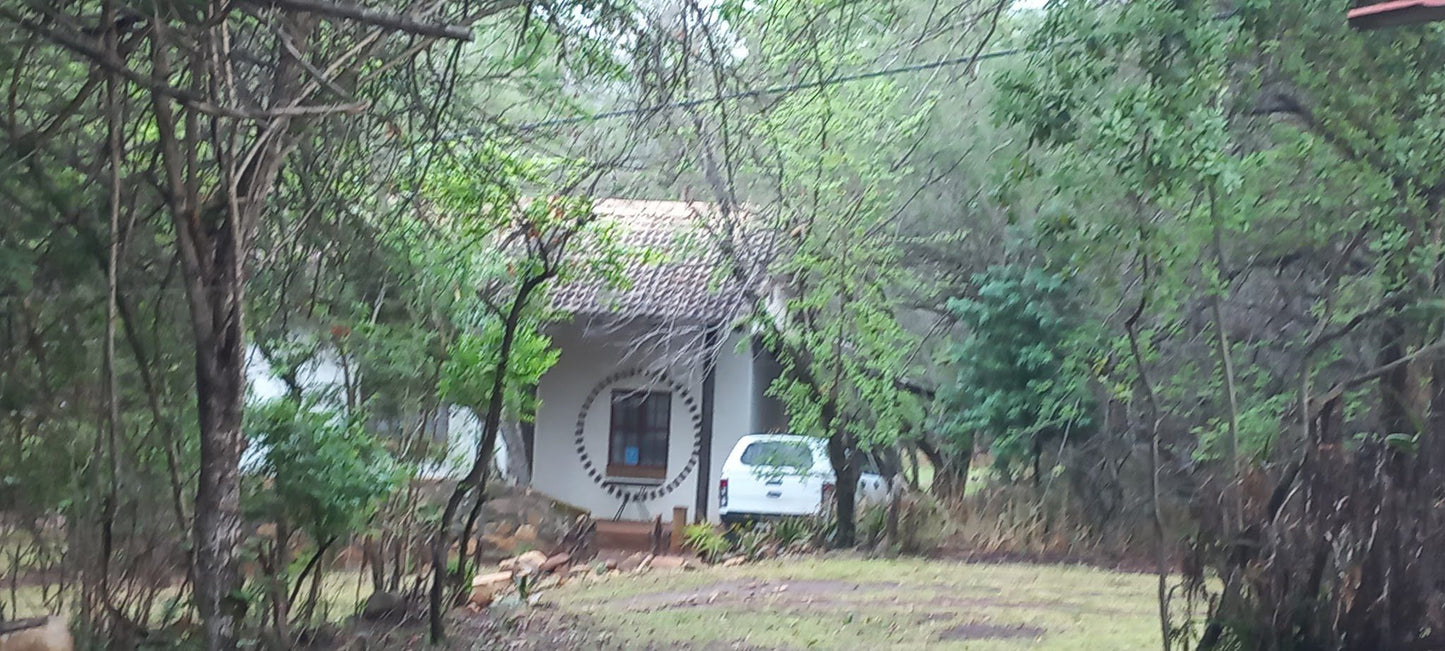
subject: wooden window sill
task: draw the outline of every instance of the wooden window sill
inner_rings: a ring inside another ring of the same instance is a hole
[[[661,482],[666,476],[666,467],[645,467],[608,464],[606,471],[607,480],[632,480]]]

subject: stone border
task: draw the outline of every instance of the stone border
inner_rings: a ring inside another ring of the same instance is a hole
[[[636,368],[617,372],[605,378],[593,388],[585,398],[576,423],[574,438],[577,453],[584,469],[591,479],[613,497],[633,502],[639,502],[656,499],[677,489],[698,465],[701,448],[701,433],[702,417],[696,401],[684,385],[663,374],[652,374]],[[641,487],[631,490],[626,487],[606,483],[604,474],[592,461],[586,451],[585,424],[590,410],[602,392],[620,381],[635,377],[641,377],[667,386],[670,391],[680,397],[690,416],[693,442],[691,454],[683,468],[673,477],[662,485]]]

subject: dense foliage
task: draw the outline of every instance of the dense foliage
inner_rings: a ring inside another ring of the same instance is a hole
[[[949,304],[968,334],[949,352],[948,365],[959,373],[940,398],[952,414],[944,429],[956,449],[971,451],[980,432],[988,437],[985,442],[998,468],[1010,473],[1031,465],[1036,483],[1041,477],[1040,459],[1045,444],[1067,443],[1067,437],[1085,438],[1093,431],[1097,411],[1087,373],[1076,366],[1090,354],[1082,346],[1072,285],[1062,278],[1034,268],[997,267],[974,277],[977,296],[955,299]]]
[[[1425,648],[1438,643],[1445,569],[1435,553],[1445,524],[1445,219],[1445,120],[1434,107],[1445,83],[1445,30],[1431,24],[1360,33],[1346,25],[1344,0],[1049,2],[1035,9],[991,2],[516,2],[0,1],[0,421],[0,565],[12,590],[0,607],[73,613],[78,630],[122,647],[148,643],[293,646],[323,628],[325,573],[358,556],[373,590],[428,604],[435,639],[477,558],[479,513],[499,469],[493,451],[525,448],[513,435],[537,408],[532,389],[556,362],[549,291],[583,277],[624,287],[628,265],[652,253],[627,250],[591,208],[604,197],[706,201],[698,251],[742,290],[736,327],[762,346],[783,370],[771,387],[798,432],[825,438],[839,487],[853,484],[866,456],[960,515],[959,547],[1153,564],[1158,576],[1161,639],[1166,648],[1356,649]],[[895,486],[895,505],[854,514],[853,491],[836,490],[831,544],[848,546],[938,507]],[[723,545],[693,528],[699,550]]]

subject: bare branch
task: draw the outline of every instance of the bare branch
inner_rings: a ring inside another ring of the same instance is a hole
[[[464,41],[472,40],[471,30],[464,26],[419,21],[405,16],[385,13],[370,9],[319,0],[248,0],[247,4],[259,7],[272,7],[307,12],[327,17],[344,19],[397,31],[423,36]]]

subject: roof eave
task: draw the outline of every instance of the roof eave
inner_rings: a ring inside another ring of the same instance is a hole
[[[1347,13],[1349,24],[1356,29],[1369,30],[1406,25],[1421,24],[1445,19],[1445,0],[1392,0],[1392,1],[1357,7]]]

